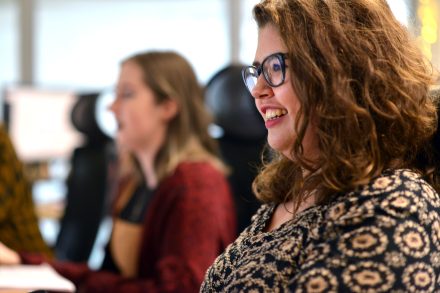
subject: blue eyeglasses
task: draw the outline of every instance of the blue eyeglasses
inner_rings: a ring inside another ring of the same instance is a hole
[[[278,52],[270,55],[265,58],[262,63],[258,67],[254,66],[247,66],[242,69],[242,76],[245,84],[248,90],[251,94],[255,86],[256,86],[257,80],[261,73],[263,73],[264,78],[271,87],[277,87],[283,84],[285,80],[285,75],[286,67],[285,60],[287,58],[285,53]]]

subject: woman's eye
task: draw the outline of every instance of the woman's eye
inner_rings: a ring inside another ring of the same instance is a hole
[[[272,66],[272,71],[276,72],[281,70],[281,65],[276,63],[275,62]]]
[[[133,92],[129,91],[125,92],[121,92],[119,96],[122,98],[129,98],[133,96]]]

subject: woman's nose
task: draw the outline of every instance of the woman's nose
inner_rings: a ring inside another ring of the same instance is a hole
[[[109,110],[114,113],[116,113],[118,107],[117,103],[118,105],[118,99],[116,99],[118,98],[114,99],[112,103],[109,104],[108,109]]]
[[[269,85],[262,74],[260,74],[254,87],[252,90],[251,95],[256,99],[261,99],[270,97],[273,95],[273,91],[271,86],[269,86]]]

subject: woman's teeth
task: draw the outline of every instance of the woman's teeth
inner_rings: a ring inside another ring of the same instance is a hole
[[[283,116],[287,114],[287,111],[284,109],[270,109],[266,111],[265,115],[265,119],[268,120],[276,119],[277,118]]]

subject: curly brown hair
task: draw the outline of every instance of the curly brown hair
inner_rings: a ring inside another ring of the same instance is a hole
[[[253,14],[260,29],[270,23],[277,28],[287,48],[291,81],[301,105],[297,115],[296,126],[297,137],[292,147],[292,161],[274,150],[269,160],[263,159],[263,167],[252,186],[258,198],[264,202],[283,203],[293,199],[296,208],[313,190],[319,205],[341,192],[346,192],[366,183],[387,168],[412,168],[425,175],[426,171],[416,165],[417,156],[433,135],[437,126],[436,106],[428,94],[433,81],[434,71],[415,44],[405,27],[396,20],[385,0],[353,0],[349,1],[335,0],[264,0],[254,7]],[[313,121],[316,126],[320,152],[319,158],[315,160],[305,159],[302,144],[307,127]]]

